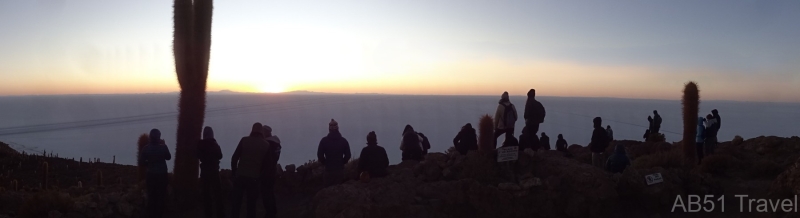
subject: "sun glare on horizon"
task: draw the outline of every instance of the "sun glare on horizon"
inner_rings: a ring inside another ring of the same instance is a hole
[[[286,91],[286,87],[282,85],[276,84],[267,84],[265,85],[260,87],[259,90],[260,92],[267,93],[281,93]]]

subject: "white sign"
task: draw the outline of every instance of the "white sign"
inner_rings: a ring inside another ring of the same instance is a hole
[[[661,174],[660,173],[656,173],[654,174],[650,174],[645,176],[645,177],[647,184],[647,185],[651,185],[664,182],[663,181],[663,178]]]
[[[500,162],[513,161],[518,160],[518,147],[516,146],[512,146],[508,147],[502,147],[497,149],[497,155],[498,162]]]

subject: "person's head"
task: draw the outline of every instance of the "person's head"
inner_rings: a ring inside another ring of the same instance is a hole
[[[607,125],[607,129],[611,129],[610,125]]]
[[[366,138],[367,140],[367,144],[368,146],[377,145],[377,137],[374,131],[370,131],[372,132],[369,132]]]
[[[413,127],[411,125],[407,124],[404,128],[403,133],[402,131],[402,135],[404,135],[408,133],[410,131],[414,131]]]
[[[471,124],[472,123],[469,123],[465,124],[463,127],[462,125],[462,130],[466,130],[471,129],[473,128]]]
[[[594,127],[597,128],[601,128],[602,124],[602,120],[601,117],[595,117],[593,120]]]
[[[527,131],[527,126],[524,126],[522,129],[521,135],[526,135]]]
[[[214,135],[213,130],[210,126],[205,126],[203,130],[203,139],[214,139]]]
[[[558,134],[557,138],[558,136],[558,139],[563,139],[563,135],[562,134]]]
[[[530,89],[528,93],[527,92],[527,96],[531,98],[535,97],[535,89]]]
[[[703,122],[707,120],[706,119],[702,117],[698,117],[698,125],[703,125]]]
[[[625,147],[623,145],[619,144],[617,145],[616,145],[615,149],[615,153],[620,154],[625,154]]]
[[[152,128],[149,135],[150,139],[150,143],[154,145],[162,144],[161,143],[161,134],[160,130],[154,128],[153,130]]]
[[[337,122],[333,119],[332,118],[329,124],[329,132],[338,132],[339,130],[338,122]]]
[[[654,110],[653,113],[654,115],[658,115],[658,111],[656,110]]]
[[[501,95],[501,101],[509,101],[509,95],[507,91],[505,92]]]
[[[546,135],[545,132],[542,132],[541,135],[543,137],[547,136]]]
[[[716,116],[717,114],[718,116],[718,110],[716,109],[714,109],[710,112],[712,112],[712,114]]]
[[[271,137],[272,135],[272,129],[271,127],[267,125],[263,125],[262,130],[262,134],[263,132],[264,137]]]
[[[262,124],[258,122],[257,122],[252,125],[251,132],[250,136],[263,136],[262,131]]]
[[[708,120],[709,120],[713,119],[713,115],[709,114],[706,116],[707,121]]]

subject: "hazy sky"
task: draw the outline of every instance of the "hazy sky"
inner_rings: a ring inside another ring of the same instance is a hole
[[[208,90],[262,91],[269,92],[296,90],[354,93],[497,95],[507,90],[513,95],[524,95],[529,88],[536,88],[538,95],[676,99],[680,97],[682,85],[689,80],[698,81],[703,99],[782,101],[800,102],[800,1],[501,1],[261,1],[217,0],[214,9]],[[165,0],[118,1],[114,0],[34,1],[0,0],[0,95],[169,92],[178,90],[171,51],[172,31],[172,2]]]

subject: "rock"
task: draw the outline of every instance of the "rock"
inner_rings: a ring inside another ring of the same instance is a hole
[[[743,139],[741,136],[737,135],[736,135],[732,141],[731,141],[733,146],[737,146],[742,144],[744,140]]]
[[[284,172],[291,173],[295,172],[296,166],[294,164],[290,164],[286,166],[286,171]]]
[[[518,184],[512,183],[500,183],[498,186],[498,187],[500,190],[509,191],[518,191],[522,189]]]
[[[417,165],[414,170],[415,175],[424,181],[438,181],[442,176],[442,169],[437,161],[426,160]]]
[[[542,185],[542,183],[540,179],[538,178],[528,178],[530,179],[526,179],[520,182],[520,186],[521,185],[523,189],[529,189],[533,187],[537,187]]]
[[[63,216],[59,211],[53,210],[48,213],[48,218],[61,218]]]

